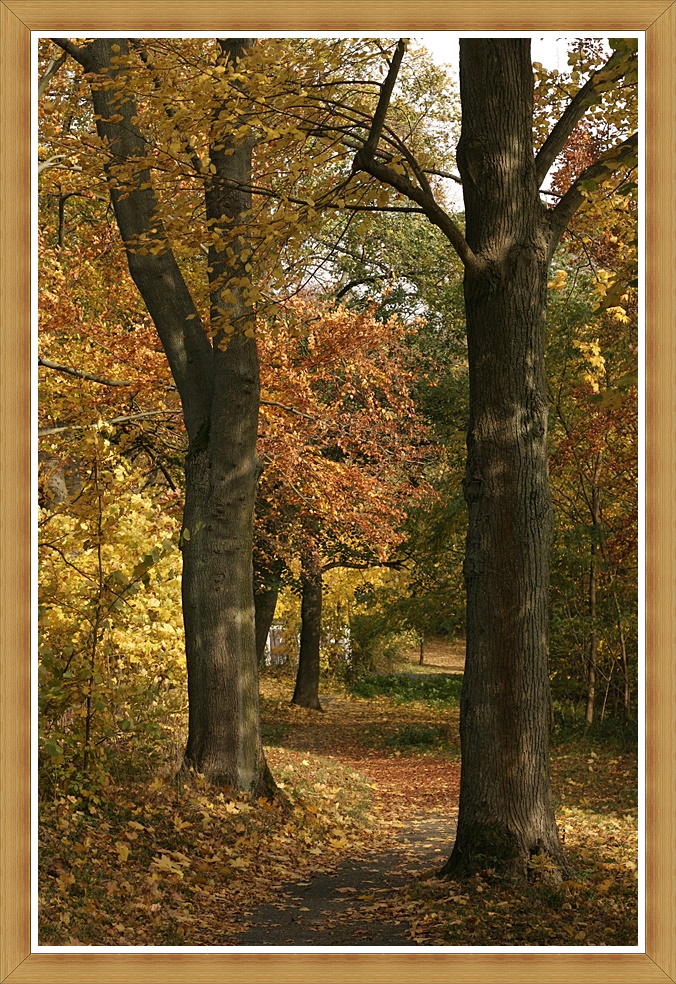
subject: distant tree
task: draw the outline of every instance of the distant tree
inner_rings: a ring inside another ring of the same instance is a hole
[[[293,702],[320,710],[319,692],[322,574],[335,567],[362,568],[390,563],[394,552],[403,539],[402,525],[408,507],[430,490],[423,473],[430,453],[429,438],[410,394],[416,380],[413,351],[406,344],[413,331],[395,317],[379,322],[370,310],[359,312],[305,295],[286,305],[285,316],[260,337],[263,388],[260,452],[266,466],[261,483],[257,521],[260,563],[269,577],[269,589],[257,597],[268,618],[280,568],[300,561],[300,571],[295,585],[301,596],[301,624],[299,666]]]

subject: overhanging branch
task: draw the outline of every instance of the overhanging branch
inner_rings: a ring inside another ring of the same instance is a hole
[[[623,167],[635,166],[637,161],[638,143],[638,132],[631,136],[605,153],[599,160],[582,172],[570,188],[551,212],[550,219],[552,234],[550,246],[550,257],[573,216],[583,201],[583,187],[586,182],[592,181],[603,182]]]
[[[80,370],[55,363],[50,360],[38,355],[38,365],[60,373],[69,375],[99,384],[109,386],[131,386],[134,382],[127,380],[112,380],[104,377],[100,377]]]
[[[600,94],[601,87],[609,81],[614,81],[622,75],[621,66],[627,53],[616,51],[601,68],[592,75],[573,98],[551,131],[537,155],[535,161],[537,183],[539,187],[577,124],[585,114],[588,108],[596,102]]]

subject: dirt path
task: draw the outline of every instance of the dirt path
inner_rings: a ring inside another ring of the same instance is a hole
[[[387,847],[371,850],[344,862],[331,873],[319,875],[308,881],[286,884],[277,902],[262,906],[246,916],[241,932],[226,941],[239,946],[410,946],[415,944],[410,915],[400,893],[413,880],[432,876],[441,866],[446,858],[455,833],[455,822],[430,814],[412,817],[393,830]]]
[[[464,672],[465,654],[465,642],[461,640],[452,640],[442,637],[430,637],[423,642],[424,662],[422,668],[419,664],[420,652],[419,646],[408,650],[403,656],[398,669],[405,671],[409,668],[419,674],[433,674],[437,672],[448,674],[460,674]]]
[[[406,756],[393,751],[386,755],[362,744],[365,725],[377,721],[371,708],[364,706],[365,718],[361,718],[354,703],[333,695],[322,698],[325,714],[288,707],[276,710],[290,725],[284,740],[285,746],[307,754],[319,754],[354,769],[368,780],[373,794],[372,808],[376,826],[372,843],[331,870],[301,881],[285,883],[275,900],[243,914],[240,926],[223,941],[223,945],[252,946],[415,946],[410,905],[403,896],[411,882],[431,876],[440,869],[450,852],[455,836],[459,780],[459,763],[430,755]]]

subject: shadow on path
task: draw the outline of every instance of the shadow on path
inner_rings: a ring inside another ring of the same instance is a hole
[[[396,829],[387,847],[362,853],[359,857],[344,861],[331,874],[321,874],[309,881],[285,884],[277,902],[266,904],[247,914],[242,932],[228,939],[225,944],[241,946],[413,946],[412,928],[401,893],[413,880],[429,877],[439,870],[449,855],[455,835],[455,820],[428,815],[409,818]]]

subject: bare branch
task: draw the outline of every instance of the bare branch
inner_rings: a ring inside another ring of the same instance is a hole
[[[108,421],[104,421],[104,426],[113,426],[119,424],[141,419],[148,419],[161,416],[176,417],[181,415],[179,411],[159,411],[149,411],[115,417]],[[72,424],[54,427],[48,427],[38,428],[38,437],[48,436],[72,430],[89,430],[94,429],[100,425],[97,423],[81,425]]]
[[[289,406],[276,401],[266,400],[262,399],[259,401],[261,406],[277,407],[287,412],[304,418],[310,420],[317,420],[318,418]]]
[[[403,561],[388,561],[354,562],[338,560],[339,561],[328,562],[321,566],[321,572],[323,573],[332,569],[341,568],[359,570],[368,570],[374,568],[388,568],[396,570],[406,569]]]
[[[87,47],[81,47],[74,44],[66,38],[54,38],[51,40],[66,53],[70,55],[88,72],[93,70],[93,63]]]
[[[477,267],[479,262],[467,243],[463,235],[450,217],[437,203],[422,170],[413,159],[409,151],[405,155],[419,181],[419,186],[414,185],[408,176],[398,172],[375,159],[378,141],[383,130],[386,115],[400,66],[405,50],[405,42],[400,38],[386,78],[382,85],[379,100],[367,140],[354,156],[353,172],[364,171],[383,183],[391,186],[401,194],[418,204],[428,219],[442,231],[453,247],[466,267]]]
[[[94,375],[81,370],[76,369],[52,362],[38,354],[38,365],[52,370],[103,385],[110,386],[129,386],[133,385],[133,381],[128,381],[124,380],[118,381],[112,380]]]
[[[399,174],[389,167],[372,160],[366,167],[363,163],[361,168],[382,182],[390,185],[401,194],[416,202],[429,220],[441,230],[449,241],[466,267],[475,269],[479,267],[479,261],[467,243],[463,235],[451,218],[438,204],[432,194],[426,192],[421,188],[414,185],[406,175]]]
[[[381,135],[393,91],[406,48],[406,43],[403,39],[399,39],[386,77],[380,88],[380,94],[373,120],[366,142],[355,158],[355,167],[359,169],[359,158],[362,154],[367,161],[373,157]]]
[[[431,168],[426,168],[423,173],[437,176],[451,180],[460,185],[462,185],[462,180],[459,175],[452,173],[444,171]]]

